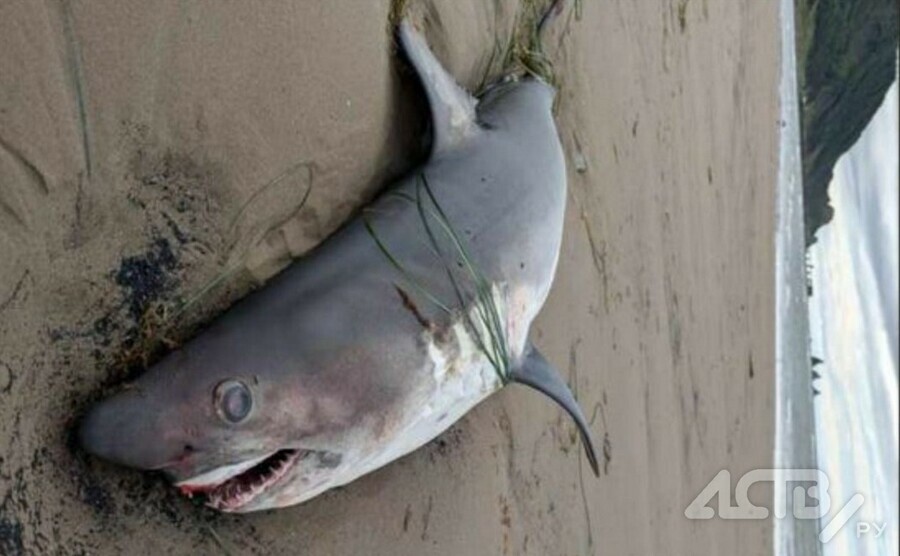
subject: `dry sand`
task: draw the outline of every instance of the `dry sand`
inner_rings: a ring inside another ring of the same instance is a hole
[[[410,74],[396,62],[387,28],[389,0],[312,2],[11,1],[0,6],[0,554],[550,554],[762,554],[772,552],[772,522],[688,521],[683,509],[719,470],[741,471],[771,465],[774,429],[773,195],[776,181],[778,36],[777,5],[765,2],[585,0],[582,16],[555,28],[549,48],[562,81],[557,122],[569,162],[569,202],[561,263],[552,296],[532,331],[537,344],[566,372],[604,449],[602,478],[591,477],[569,421],[547,400],[513,386],[481,405],[437,441],[380,471],[299,507],[249,516],[223,516],[180,498],[159,479],[85,459],[71,444],[70,427],[87,403],[124,376],[122,361],[147,302],[169,302],[191,294],[235,261],[241,269],[179,321],[174,334],[185,332],[325,237],[376,193],[388,179],[419,159],[425,113]],[[437,53],[466,86],[479,83],[496,39],[510,30],[517,1],[420,0],[415,8]],[[756,501],[771,496],[760,486]]]

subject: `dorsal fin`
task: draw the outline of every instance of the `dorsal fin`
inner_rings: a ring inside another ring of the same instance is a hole
[[[457,84],[453,77],[449,75],[432,53],[423,37],[407,19],[399,24],[398,33],[403,49],[418,75],[428,98],[432,117],[433,139],[432,156],[446,150],[451,149],[475,133],[479,128],[475,119],[475,109],[477,102],[470,94]]]

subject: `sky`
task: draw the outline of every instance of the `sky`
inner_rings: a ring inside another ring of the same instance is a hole
[[[857,142],[838,162],[828,191],[835,212],[833,221],[818,231],[816,244],[809,250],[813,294],[810,300],[811,354],[825,361],[815,369],[822,375],[813,386],[822,393],[815,398],[819,467],[829,476],[832,503],[840,506],[856,493],[862,493],[866,501],[844,529],[824,547],[824,555],[898,554],[898,351],[898,199],[898,85],[895,80],[882,105]],[[885,531],[876,537],[875,525],[887,524]]]

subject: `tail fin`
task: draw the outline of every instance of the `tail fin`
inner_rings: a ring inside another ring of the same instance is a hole
[[[588,460],[595,475],[599,477],[599,467],[593,442],[588,424],[578,404],[570,390],[558,373],[533,345],[529,345],[526,349],[526,355],[521,365],[512,370],[510,374],[511,380],[530,387],[548,396],[563,408],[573,419],[578,427]]]

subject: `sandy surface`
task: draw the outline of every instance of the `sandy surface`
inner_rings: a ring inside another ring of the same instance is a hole
[[[240,553],[255,554],[761,554],[771,552],[772,522],[688,521],[683,509],[719,470],[741,471],[771,465],[774,428],[773,195],[776,175],[778,34],[777,5],[760,2],[587,0],[581,18],[555,28],[550,48],[562,81],[558,120],[569,163],[570,194],[561,264],[553,292],[532,333],[539,347],[566,372],[604,449],[603,477],[592,478],[569,423],[555,406],[519,387],[511,387],[478,407],[438,441],[377,473],[299,507],[243,517],[219,515],[180,498],[159,479],[87,460],[71,446],[70,427],[87,403],[125,376],[138,320],[149,302],[171,303],[196,291],[225,268],[240,269],[180,320],[172,334],[180,334],[322,240],[394,176],[418,159],[425,115],[409,73],[396,63],[387,29],[388,1],[276,2],[11,2],[0,7],[0,554]],[[427,15],[426,33],[439,57],[469,87],[480,82],[496,39],[511,28],[517,1],[421,0],[415,11]],[[770,496],[761,486],[754,499]]]

